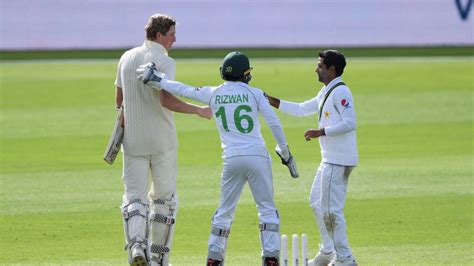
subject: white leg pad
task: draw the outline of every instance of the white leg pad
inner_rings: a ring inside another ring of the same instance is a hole
[[[124,226],[124,230],[126,241],[125,249],[129,252],[129,260],[131,263],[131,249],[136,245],[141,245],[144,250],[146,256],[148,261],[148,231],[149,233],[148,224],[148,215],[149,209],[148,204],[144,203],[139,199],[134,199],[127,203],[124,203],[121,208]]]
[[[151,260],[153,265],[166,266],[169,264],[169,253],[171,249],[176,213],[178,205],[173,196],[172,200],[162,199],[154,200],[152,206],[150,217],[152,236],[151,252],[152,256]]]

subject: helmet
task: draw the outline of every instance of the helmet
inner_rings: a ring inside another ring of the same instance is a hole
[[[236,51],[237,52],[232,52],[226,55],[223,60],[222,66],[220,67],[220,71],[222,79],[230,81],[242,81],[246,83],[250,81],[251,77],[250,73],[251,69],[248,57],[244,54],[240,52]]]

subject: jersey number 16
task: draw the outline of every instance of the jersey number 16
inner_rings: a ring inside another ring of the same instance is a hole
[[[251,116],[250,116],[246,114],[241,114],[242,111],[248,112],[252,111],[251,107],[247,105],[239,105],[234,111],[234,120],[235,126],[239,132],[246,134],[251,132],[253,130],[254,122]],[[228,133],[230,131],[228,127],[226,115],[224,106],[221,106],[215,114],[216,118],[221,118],[223,127]],[[242,124],[242,121],[245,121],[243,120],[247,121],[247,125],[246,129]]]

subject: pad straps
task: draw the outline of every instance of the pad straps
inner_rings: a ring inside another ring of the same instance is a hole
[[[155,244],[151,244],[151,252],[154,253],[162,254],[166,253],[170,251],[169,247]]]
[[[326,94],[322,103],[320,106],[319,113],[319,122],[321,119],[322,111],[325,103],[332,91],[337,87],[341,85],[345,85],[345,83],[344,82],[340,82],[336,84],[331,87]]]
[[[260,223],[259,226],[259,230],[262,231],[270,231],[279,232],[279,224],[265,223]]]
[[[156,213],[150,218],[151,220],[151,221],[165,224],[169,225],[173,225],[175,222],[175,218],[174,220],[173,216],[167,216],[160,214]]]
[[[230,229],[226,229],[222,228],[212,227],[211,229],[211,233],[214,235],[224,237],[228,237],[230,233]]]

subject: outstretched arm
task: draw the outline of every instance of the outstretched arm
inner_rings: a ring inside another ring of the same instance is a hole
[[[267,98],[269,103],[274,107],[290,115],[297,116],[297,117],[308,116],[318,112],[318,102],[316,97],[301,103],[292,102],[281,100],[278,98],[265,94]]]
[[[280,106],[280,99],[275,97],[273,97],[267,94],[264,95],[267,97],[267,98],[271,106],[272,106],[278,109]]]
[[[191,114],[196,114],[204,118],[210,119],[213,115],[211,109],[207,106],[200,106],[185,102],[179,99],[168,92],[161,90],[160,93],[160,102],[163,106],[172,111],[177,112]]]
[[[172,111],[191,114],[196,114],[204,118],[210,119],[212,116],[212,112],[209,106],[202,107],[189,103],[182,101],[170,93],[173,93],[179,96],[182,96],[197,100],[204,103],[208,103],[208,99],[207,101],[193,97],[188,97],[194,95],[187,95],[188,91],[192,90],[191,87],[181,83],[175,84],[170,89],[166,90],[160,90],[164,87],[170,87],[160,84],[160,82],[166,75],[163,73],[156,71],[154,63],[150,63],[140,66],[137,70],[137,78],[145,84],[149,85],[155,89],[159,90],[160,96],[160,103],[165,107]],[[183,87],[180,91],[179,87]],[[173,89],[178,90],[173,92]]]
[[[145,84],[149,85],[154,88],[158,90],[163,89],[175,95],[188,98],[194,100],[207,104],[208,104],[212,96],[212,90],[208,87],[198,88],[176,81],[168,80],[166,74],[163,73],[156,70],[154,63],[147,63],[149,64],[141,65],[137,70],[137,79],[141,80]]]

